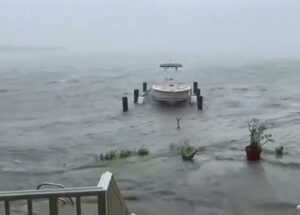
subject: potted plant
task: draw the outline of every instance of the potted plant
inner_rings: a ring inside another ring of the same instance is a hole
[[[181,156],[183,160],[192,161],[194,156],[194,155],[199,151],[194,148],[194,147],[190,145],[188,141],[185,141],[184,145],[182,146],[180,150]]]
[[[273,124],[267,121],[263,121],[263,122],[258,119],[254,118],[248,123],[248,127],[250,134],[250,143],[245,149],[247,157],[248,160],[252,161],[256,161],[260,159],[262,145],[263,145],[269,142],[274,142],[274,141],[271,134],[265,134],[266,130],[273,127]]]

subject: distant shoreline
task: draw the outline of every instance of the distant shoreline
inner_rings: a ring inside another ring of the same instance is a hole
[[[68,51],[68,48],[64,47],[56,46],[23,46],[5,45],[0,45],[0,52],[53,52],[64,51]]]

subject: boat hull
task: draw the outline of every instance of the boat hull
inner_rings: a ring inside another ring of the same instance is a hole
[[[155,89],[153,89],[153,96],[156,101],[165,102],[174,103],[178,102],[182,102],[188,100],[190,96],[190,91],[189,89],[180,91],[162,91]]]

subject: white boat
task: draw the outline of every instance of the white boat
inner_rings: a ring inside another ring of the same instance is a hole
[[[191,95],[191,86],[182,82],[179,82],[179,74],[178,68],[182,67],[182,65],[181,64],[173,63],[169,63],[165,64],[162,64],[159,66],[165,70],[165,75],[161,84],[157,84],[152,86],[153,95],[154,99],[158,101],[172,103],[181,102],[185,101],[189,99]],[[173,75],[175,71],[176,75]]]

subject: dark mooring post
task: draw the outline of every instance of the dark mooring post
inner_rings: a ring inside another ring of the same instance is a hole
[[[143,82],[143,92],[146,92],[147,90],[147,82]]]
[[[128,98],[126,97],[122,97],[122,98],[123,112],[127,112],[128,110]]]
[[[137,103],[138,101],[139,94],[139,90],[138,89],[134,89],[134,103]]]
[[[201,90],[199,89],[197,89],[195,94],[196,94],[197,97],[201,96]]]
[[[196,94],[197,92],[198,86],[198,82],[194,82],[193,85],[193,93]]]
[[[201,96],[197,96],[197,104],[198,110],[202,110],[203,106],[203,97]]]

